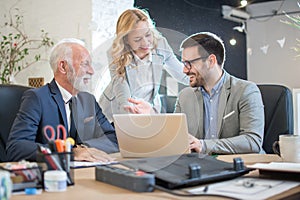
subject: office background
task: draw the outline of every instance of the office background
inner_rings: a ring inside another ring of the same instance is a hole
[[[295,58],[296,54],[291,48],[296,45],[296,40],[299,36],[299,31],[295,28],[282,23],[279,21],[287,19],[284,15],[270,16],[263,18],[255,18],[259,16],[268,15],[275,11],[282,14],[282,11],[289,12],[300,11],[296,0],[274,1],[268,1],[263,3],[255,2],[247,6],[248,11],[255,19],[250,18],[246,24],[247,33],[241,33],[232,29],[242,24],[228,20],[222,18],[221,5],[230,5],[234,7],[238,6],[239,1],[213,0],[204,0],[200,1],[194,0],[166,0],[162,1],[156,0],[138,0],[114,1],[116,6],[120,5],[120,9],[106,7],[105,5],[109,5],[110,0],[66,0],[64,1],[54,0],[58,2],[42,0],[2,0],[0,10],[2,14],[0,21],[3,24],[3,15],[7,14],[12,5],[20,9],[20,13],[24,15],[24,28],[28,35],[38,37],[42,28],[49,32],[50,37],[56,42],[62,38],[67,37],[76,37],[84,40],[90,49],[96,49],[95,44],[98,41],[98,47],[102,47],[98,39],[94,38],[93,13],[111,13],[116,15],[110,18],[117,18],[118,14],[122,12],[122,7],[126,8],[134,5],[139,7],[148,9],[157,26],[169,40],[176,53],[181,40],[176,41],[172,40],[172,35],[167,33],[170,30],[176,32],[182,37],[200,31],[212,31],[219,35],[225,42],[227,50],[227,60],[224,67],[231,73],[241,78],[251,80],[258,83],[278,83],[283,84],[292,89],[300,87],[300,82],[298,76],[300,69],[299,67],[300,61]],[[45,82],[51,81],[52,73],[47,62],[40,62],[18,74],[15,78],[17,83],[26,84],[28,75],[45,77]],[[114,20],[103,17],[99,23],[105,26],[111,20],[111,31],[114,30]],[[234,46],[229,45],[229,40],[234,37],[238,43]],[[285,38],[285,45],[281,48],[277,41]],[[268,52],[264,53],[261,48],[268,46]],[[47,59],[48,50],[44,55]],[[112,13],[111,9],[117,10]],[[103,39],[101,42],[106,43]]]
[[[227,60],[224,68],[229,72],[238,77],[259,83],[272,83],[285,85],[291,89],[300,88],[300,59],[296,59],[297,53],[291,48],[297,45],[296,39],[300,36],[300,30],[282,23],[287,17],[283,15],[283,11],[292,15],[298,15],[299,8],[296,0],[274,1],[249,1],[250,5],[246,8],[251,17],[247,22],[244,33],[232,29],[243,24],[223,19],[221,5],[229,5],[235,7],[239,6],[239,1],[221,0],[146,0],[118,0],[114,1],[106,0],[66,0],[62,1],[56,0],[49,1],[43,0],[2,0],[0,8],[0,25],[4,21],[3,15],[13,6],[19,8],[21,13],[24,17],[24,28],[27,34],[33,37],[39,37],[41,27],[49,32],[49,36],[56,42],[65,37],[74,37],[84,40],[93,53],[96,71],[91,88],[97,98],[105,86],[109,82],[105,52],[111,43],[117,17],[124,9],[136,6],[148,9],[158,28],[166,36],[177,55],[179,56],[178,49],[181,40],[186,36],[199,31],[211,31],[219,35],[224,40],[227,51]],[[52,80],[52,72],[47,61],[43,61],[33,65],[19,73],[15,78],[15,83],[24,85],[28,85],[28,77],[44,77],[46,83]],[[230,38],[235,38],[238,43],[232,47],[229,42]],[[48,58],[49,50],[42,50],[43,57]]]

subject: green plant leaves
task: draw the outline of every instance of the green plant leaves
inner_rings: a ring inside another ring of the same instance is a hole
[[[2,83],[9,83],[11,76],[16,74],[20,71],[41,60],[41,54],[36,52],[42,47],[50,47],[54,44],[48,34],[45,30],[41,29],[41,34],[40,38],[29,38],[21,27],[23,27],[23,16],[19,14],[19,8],[11,9],[8,15],[4,14],[4,17],[8,19],[4,24],[4,26],[0,26],[0,37],[2,40],[0,43],[0,79]],[[15,14],[12,14],[12,10],[16,12]]]

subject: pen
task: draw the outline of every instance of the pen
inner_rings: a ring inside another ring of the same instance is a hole
[[[66,162],[66,170],[68,178],[68,183],[71,184],[72,184],[70,173],[70,169],[71,155],[70,156],[71,151],[71,147],[72,145],[70,140],[66,140],[65,142],[65,146]]]
[[[63,145],[64,141],[60,139],[56,139],[58,140],[55,140],[55,144],[57,152],[61,153],[64,152],[64,143]]]
[[[67,160],[67,164],[66,169],[68,172],[70,169],[70,165],[71,155],[70,157],[71,149],[71,142],[68,140],[66,140],[65,145],[65,151]]]

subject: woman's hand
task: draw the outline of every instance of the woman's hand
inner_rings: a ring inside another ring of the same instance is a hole
[[[133,104],[132,106],[128,105],[124,106],[124,109],[128,112],[135,114],[154,114],[155,112],[151,105],[147,102],[143,100],[138,100],[131,98],[129,98],[128,101],[129,102]]]

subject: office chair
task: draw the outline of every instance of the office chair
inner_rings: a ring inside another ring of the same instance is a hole
[[[263,148],[267,153],[273,153],[272,146],[275,141],[279,140],[279,135],[284,134],[293,134],[293,102],[292,94],[289,88],[281,85],[266,84],[262,84],[257,86],[259,87],[261,93],[264,106],[265,122]]]
[[[168,96],[164,94],[160,94],[160,97],[162,106],[161,113],[174,113],[176,101],[177,100],[177,96]]]
[[[22,94],[26,90],[31,88],[29,87],[17,85],[12,85],[0,84],[0,162],[4,162],[7,161],[6,151],[5,151],[7,139],[10,132],[11,127],[13,123],[20,106]]]

